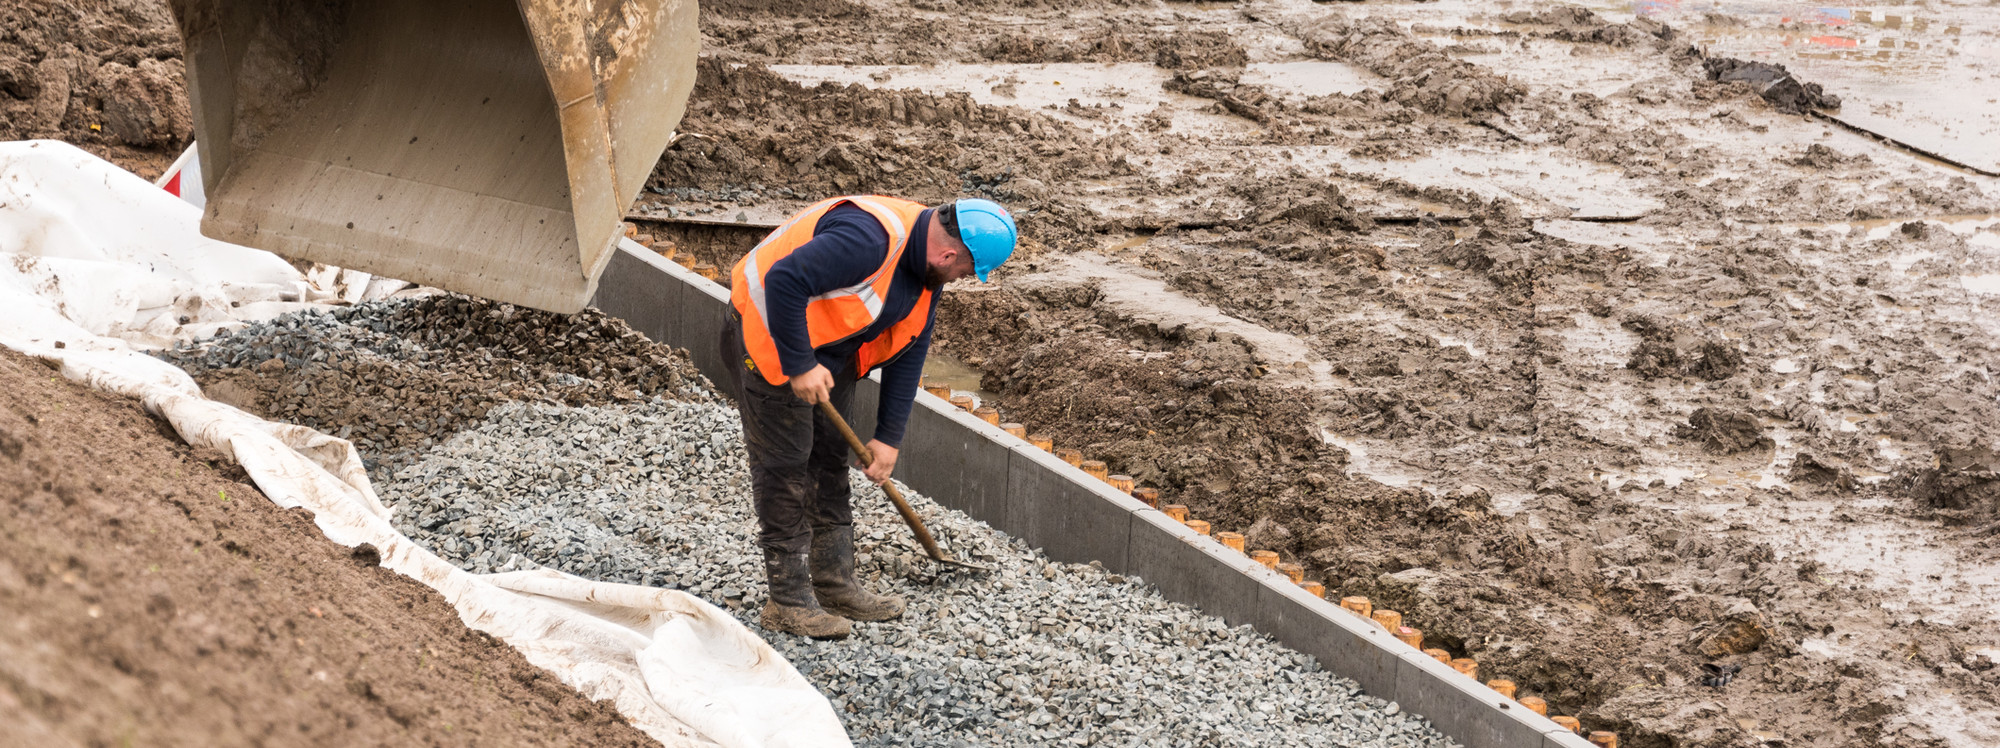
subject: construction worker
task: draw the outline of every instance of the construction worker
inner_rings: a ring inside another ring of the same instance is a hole
[[[846,416],[857,381],[879,368],[882,385],[866,478],[879,486],[891,477],[930,342],[938,299],[945,284],[975,274],[981,282],[1014,251],[1017,229],[1009,212],[989,199],[965,199],[933,208],[907,200],[878,196],[850,196],[821,201],[788,220],[743,257],[732,269],[732,324],[724,325],[723,354],[734,370],[769,592],[761,617],[763,628],[825,639],[845,638],[851,631],[851,620],[885,621],[902,615],[903,600],[866,591],[857,580],[846,441],[816,405],[829,401]]]

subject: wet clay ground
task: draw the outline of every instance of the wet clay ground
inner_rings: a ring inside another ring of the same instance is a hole
[[[0,350],[0,523],[0,716],[0,746],[427,745],[658,745],[628,724],[609,704],[592,702],[502,642],[469,629],[435,591],[379,566],[372,552],[354,552],[325,539],[305,511],[280,509],[259,493],[233,463],[220,453],[192,450],[135,401],[105,395],[61,378],[38,361]]]
[[[1332,590],[1395,608],[1440,646],[1634,746],[1982,746],[2000,743],[2000,454],[2000,353],[2000,180],[1988,175],[1996,105],[1971,93],[1925,109],[1938,91],[1994,91],[1999,29],[1976,4],[1793,11],[1672,1],[1578,9],[1543,4],[827,2],[705,4],[702,77],[681,139],[665,156],[638,210],[681,220],[771,222],[805,201],[847,192],[995,197],[1018,209],[1027,241],[992,286],[958,286],[947,298],[939,345],[996,396],[1004,414],[1137,478],[1206,519],[1303,564]],[[725,267],[743,247],[704,228],[694,253]],[[1704,686],[1702,664],[1743,666],[1730,683]],[[1848,128],[1873,127],[1917,151]]]

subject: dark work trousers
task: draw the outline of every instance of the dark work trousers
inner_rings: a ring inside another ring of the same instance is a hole
[[[742,339],[740,318],[732,313],[730,323],[724,326],[720,348],[736,380],[735,387],[748,458],[755,508],[759,521],[759,543],[764,549],[800,554],[809,552],[813,527],[852,525],[849,447],[837,428],[817,407],[796,397],[789,384],[773,386],[750,367]],[[830,399],[845,418],[850,413],[856,382],[837,378]]]

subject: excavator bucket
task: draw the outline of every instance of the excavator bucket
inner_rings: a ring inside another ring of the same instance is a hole
[[[187,76],[207,202],[201,230],[208,236],[277,253],[561,313],[585,306],[620,237],[622,217],[673,136],[694,82],[698,37],[696,0],[170,0],[186,46]]]

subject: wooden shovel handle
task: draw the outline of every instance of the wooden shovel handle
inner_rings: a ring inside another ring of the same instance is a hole
[[[892,481],[884,482],[881,487],[894,504],[902,517],[931,558],[938,561],[949,561],[915,511],[900,494]],[[820,401],[819,407],[840,432],[854,452],[865,465],[872,465],[874,458],[871,451],[846,422],[830,401]]]

